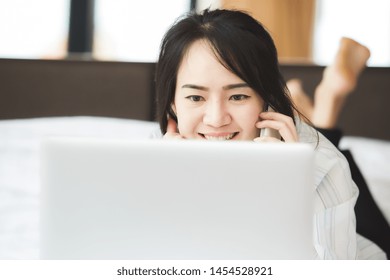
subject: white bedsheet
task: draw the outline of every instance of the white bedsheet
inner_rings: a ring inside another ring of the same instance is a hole
[[[351,152],[365,179],[375,200],[384,214],[390,225],[390,141],[386,141],[359,137],[344,137],[341,141],[339,146],[343,149],[349,149]]]
[[[39,153],[40,141],[47,136],[83,136],[129,138],[149,138],[152,133],[159,129],[156,123],[109,118],[87,117],[61,117],[59,118],[49,118],[0,121],[0,259],[38,259],[39,242],[38,222],[39,212]]]
[[[38,229],[39,205],[39,146],[42,139],[48,136],[88,136],[132,139],[137,138],[149,138],[158,131],[158,125],[152,122],[96,117],[58,117],[54,118],[48,118],[17,120],[6,120],[0,121],[0,259],[37,259],[39,255],[39,233]],[[349,147],[367,180],[376,200],[390,223],[390,142],[363,138],[345,137],[342,142],[343,147]]]

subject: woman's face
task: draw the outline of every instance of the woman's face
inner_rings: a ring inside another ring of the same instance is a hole
[[[255,127],[255,123],[259,120],[259,113],[262,112],[264,103],[261,97],[242,80],[237,76],[228,70],[218,61],[208,43],[202,40],[198,40],[192,44],[184,58],[179,68],[175,93],[173,108],[177,116],[179,133],[184,137],[190,139],[225,140],[252,140],[259,136],[259,129]]]

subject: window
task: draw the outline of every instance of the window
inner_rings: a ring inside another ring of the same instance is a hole
[[[373,66],[390,66],[390,1],[386,0],[347,0],[339,1],[317,0],[317,6],[316,25],[314,35],[314,61],[319,64],[324,65],[331,63],[337,49],[339,40],[342,36],[350,37],[367,46],[371,52],[371,56],[368,65]]]
[[[32,1],[16,0],[11,1],[7,0],[0,0],[0,36],[1,40],[0,49],[0,57],[11,58],[60,58],[66,55],[69,18],[69,0],[36,0]]]
[[[171,0],[167,1],[155,0],[144,0],[140,1],[130,0],[96,0],[95,13],[95,25],[93,55],[94,58],[104,60],[140,61],[147,62],[156,62],[161,40],[164,34],[172,23],[180,16],[190,10],[190,0]]]

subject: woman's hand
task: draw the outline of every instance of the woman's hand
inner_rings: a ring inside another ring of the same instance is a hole
[[[295,125],[292,118],[283,114],[275,112],[263,112],[259,115],[262,120],[256,123],[256,127],[261,129],[264,128],[269,128],[277,130],[285,142],[290,143],[298,142],[299,140]],[[258,137],[253,140],[259,142],[281,142],[281,140],[273,137]]]
[[[186,139],[178,132],[177,125],[177,124],[173,119],[169,118],[168,120],[167,127],[167,131],[163,137],[163,139]]]

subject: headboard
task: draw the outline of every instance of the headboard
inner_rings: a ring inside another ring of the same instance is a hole
[[[155,63],[135,63],[113,62],[70,60],[34,60],[0,59],[0,81],[1,86],[0,95],[0,119],[41,117],[54,116],[74,116],[81,115],[114,117],[147,120],[152,120],[154,116],[154,86],[153,79]]]
[[[154,120],[155,111],[154,100],[154,63],[111,62],[71,60],[40,60],[0,59],[0,119],[7,119],[58,116],[72,116],[81,115],[114,117],[144,120]],[[339,125],[343,130],[345,135],[358,136],[390,140],[390,130],[387,122],[390,121],[390,111],[388,104],[390,104],[390,68],[383,68],[369,67],[363,72],[356,91],[349,97],[344,110],[340,118]],[[313,93],[315,87],[321,79],[323,67],[312,65],[281,65],[281,71],[286,79],[295,78],[302,79],[306,92]]]

